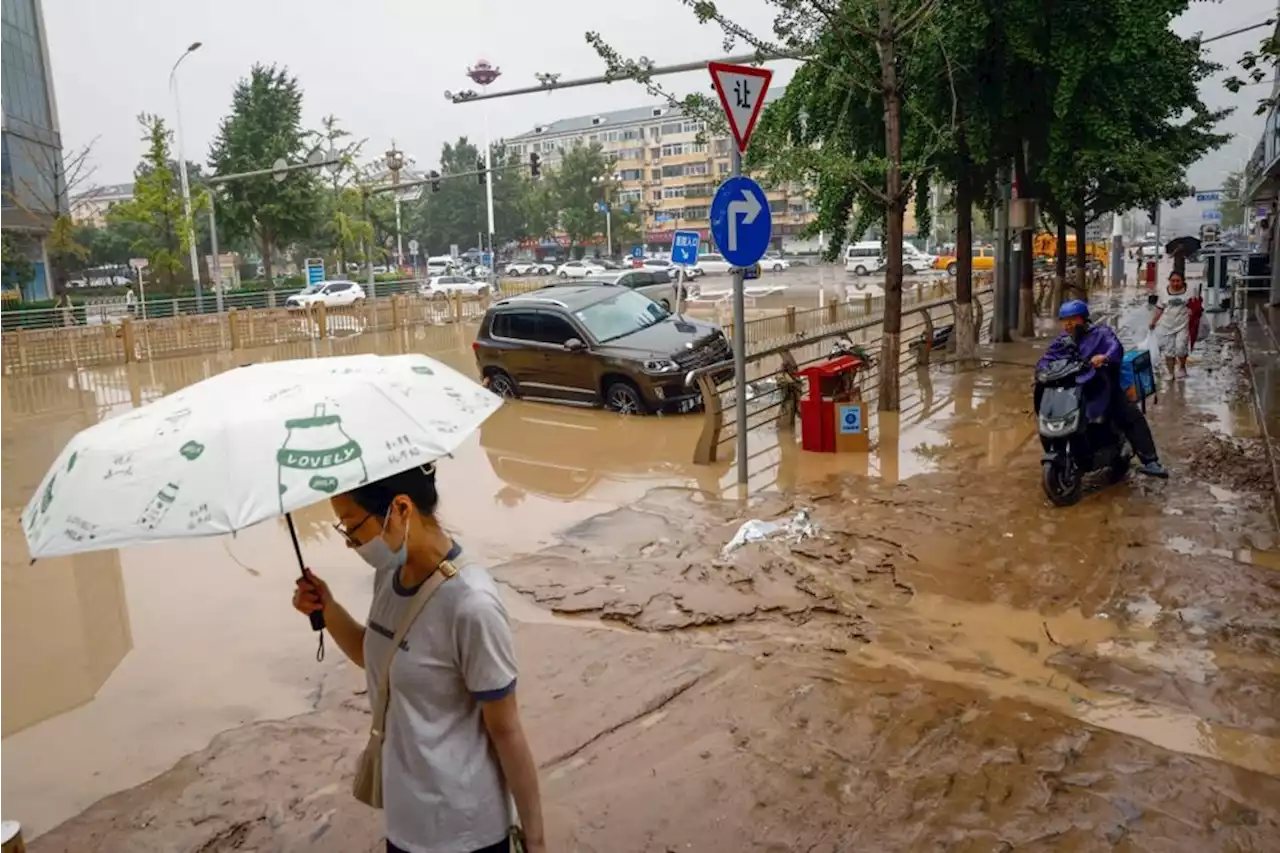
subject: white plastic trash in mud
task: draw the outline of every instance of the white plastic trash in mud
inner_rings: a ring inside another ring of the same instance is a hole
[[[802,509],[789,519],[782,521],[766,521],[758,519],[752,519],[743,523],[733,537],[722,549],[722,556],[726,556],[749,542],[757,542],[780,538],[789,539],[795,543],[816,535],[817,529],[811,519],[808,509]]]

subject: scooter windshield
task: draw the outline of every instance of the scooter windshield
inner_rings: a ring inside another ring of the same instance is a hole
[[[1076,384],[1071,386],[1046,388],[1043,392],[1040,402],[1039,411],[1040,418],[1046,420],[1059,420],[1066,419],[1082,408],[1083,394],[1082,388]]]

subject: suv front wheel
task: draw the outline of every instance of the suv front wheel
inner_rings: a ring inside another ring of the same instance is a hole
[[[615,381],[608,386],[605,393],[604,403],[606,408],[624,415],[637,415],[645,413],[646,407],[643,398],[637,388],[629,382],[623,381]]]
[[[516,399],[519,395],[514,380],[505,371],[496,370],[488,375],[487,387],[492,392],[503,399]]]

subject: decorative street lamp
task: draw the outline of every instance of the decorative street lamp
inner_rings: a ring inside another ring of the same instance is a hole
[[[489,266],[492,292],[497,264],[496,249],[494,244],[495,226],[493,195],[493,178],[491,162],[491,144],[489,132],[489,113],[487,105],[484,112],[485,134],[484,160],[488,233],[488,244],[490,259]],[[467,68],[467,76],[487,94],[487,87],[497,80],[502,71],[482,58],[477,61],[474,66]]]
[[[400,173],[406,164],[406,158],[403,152],[399,151],[392,139],[391,147],[384,155],[384,166],[390,171],[392,184],[397,186],[400,182]],[[394,194],[396,230],[396,262],[398,268],[403,266],[403,248],[401,218],[401,199],[399,191]]]

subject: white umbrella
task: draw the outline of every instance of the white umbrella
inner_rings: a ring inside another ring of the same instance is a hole
[[[425,355],[367,355],[261,363],[224,372],[129,413],[83,430],[66,445],[23,513],[22,523],[32,559],[179,538],[226,534],[452,453],[502,403],[500,399],[467,377]]]

